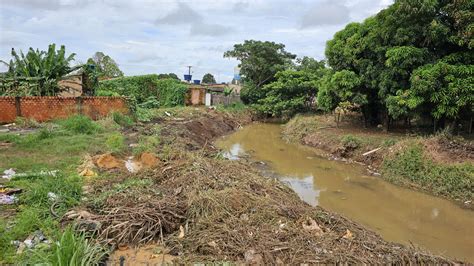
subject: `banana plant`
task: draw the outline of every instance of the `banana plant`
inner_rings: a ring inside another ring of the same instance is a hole
[[[74,60],[75,54],[73,53],[67,56],[65,46],[63,45],[56,51],[56,44],[50,44],[47,51],[41,51],[37,49],[30,48],[26,54],[21,51],[18,53],[13,47],[11,53],[12,58],[9,63],[2,61],[1,62],[7,65],[9,70],[6,74],[6,78],[24,80],[29,80],[32,82],[36,82],[38,89],[31,93],[32,95],[45,96],[57,95],[60,91],[58,84],[59,80],[68,74],[82,67],[82,65],[71,67],[70,64]]]

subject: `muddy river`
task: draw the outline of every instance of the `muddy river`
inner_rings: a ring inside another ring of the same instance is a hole
[[[313,205],[319,205],[329,210],[339,213],[376,231],[386,240],[406,244],[419,246],[433,253],[474,262],[474,211],[463,209],[449,201],[411,190],[396,186],[384,181],[379,177],[369,176],[362,166],[329,160],[316,156],[314,151],[310,148],[295,144],[289,144],[281,139],[281,126],[273,124],[253,124],[217,141],[217,145],[226,151],[226,156],[235,159],[239,157],[251,155],[252,159],[266,162],[275,173],[295,190],[303,200]]]

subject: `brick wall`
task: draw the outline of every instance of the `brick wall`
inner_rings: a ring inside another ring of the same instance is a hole
[[[116,111],[124,113],[128,112],[126,100],[122,97],[53,97],[55,96],[37,97],[0,97],[0,123],[9,123],[15,121],[16,117],[20,116],[42,122],[54,119],[63,118],[76,114],[83,114],[95,119],[106,116],[111,112]]]

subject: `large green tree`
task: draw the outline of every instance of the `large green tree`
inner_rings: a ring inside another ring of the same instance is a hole
[[[124,76],[123,72],[120,69],[118,65],[110,56],[106,55],[102,52],[96,52],[93,57],[88,59],[87,62],[88,65],[93,65],[95,68],[100,78],[111,78],[120,77]]]
[[[275,74],[276,80],[260,88],[264,96],[253,105],[260,113],[271,116],[282,117],[289,117],[298,112],[303,112],[311,110],[315,105],[319,81],[326,71],[324,61],[318,61],[309,57],[296,60],[297,64],[291,69],[280,71]]]
[[[351,23],[338,33],[327,43],[326,54],[329,66],[336,72],[344,70],[353,72],[360,81],[360,85],[352,87],[353,92],[365,97],[367,101],[362,107],[365,117],[374,122],[384,121],[388,128],[389,120],[405,117],[429,115],[435,119],[457,119],[464,109],[472,110],[470,99],[473,92],[467,85],[466,75],[472,68],[472,63],[468,59],[468,54],[472,54],[473,43],[472,38],[474,1],[464,0],[452,1],[436,0],[397,0],[393,5],[361,23]],[[448,98],[459,99],[455,104],[447,104]],[[337,95],[329,99],[334,102],[332,106],[337,105]],[[450,63],[442,63],[446,57],[452,59]],[[423,84],[433,86],[429,91]],[[463,84],[461,88],[452,84]],[[332,97],[328,93],[324,97]],[[447,81],[444,73],[449,76]]]
[[[71,64],[74,60],[75,54],[66,55],[66,50],[64,44],[56,51],[56,44],[50,44],[47,51],[41,51],[37,49],[30,48],[26,54],[26,56],[21,50],[18,54],[16,50],[12,48],[11,54],[12,58],[9,63],[1,61],[6,64],[7,64],[9,69],[5,76],[7,78],[22,80],[29,84],[25,85],[25,86],[32,89],[27,92],[22,92],[22,95],[33,95],[37,96],[56,95],[61,91],[58,85],[59,80],[66,75],[81,67],[82,66],[71,66]],[[38,86],[30,86],[30,82],[35,84]]]
[[[216,81],[213,75],[209,73],[207,73],[203,76],[202,81],[204,83],[211,84],[215,84],[216,82]]]
[[[290,53],[285,50],[285,45],[273,42],[265,41],[246,40],[241,44],[235,44],[233,49],[224,53],[224,58],[235,58],[240,61],[240,72],[244,83],[244,87],[241,92],[242,100],[247,103],[255,103],[265,96],[261,89],[265,85],[275,80],[275,74],[280,71],[284,70],[293,63],[291,61],[297,57],[295,55]]]

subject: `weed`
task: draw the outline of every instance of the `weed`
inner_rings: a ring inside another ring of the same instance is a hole
[[[122,183],[114,184],[113,187],[105,191],[92,199],[91,200],[91,205],[95,208],[100,208],[106,201],[110,197],[117,194],[122,193],[127,193],[134,194],[138,190],[149,187],[154,183],[149,179],[145,179],[131,178],[126,180]]]
[[[159,108],[160,104],[157,98],[158,97],[153,96],[149,96],[143,103],[138,104],[138,107],[147,109],[158,108]]]
[[[133,148],[133,154],[136,155],[140,154],[144,152],[155,152],[156,149],[160,143],[158,136],[143,136],[139,138],[138,144],[137,146]]]
[[[83,265],[100,265],[108,254],[109,250],[105,247],[99,244],[93,242],[93,240],[86,238],[86,234],[76,234],[71,227],[67,227],[58,238],[58,241],[53,244],[51,250],[47,250],[33,251],[31,257],[27,260],[29,264],[72,265],[70,266]]]
[[[153,112],[149,109],[138,107],[135,113],[136,119],[141,122],[150,122],[153,117]]]
[[[217,108],[218,110],[222,110],[232,112],[241,112],[247,110],[248,108],[246,105],[241,102],[235,102],[237,103],[233,103],[226,105],[218,105]]]
[[[15,119],[15,123],[18,127],[23,128],[40,128],[41,126],[42,125],[35,120],[31,118],[18,117]]]
[[[306,136],[316,131],[318,123],[314,117],[301,115],[297,115],[288,122],[285,126],[283,133],[284,136],[287,141],[295,142],[299,142]]]
[[[356,149],[360,147],[362,143],[362,141],[360,138],[349,134],[350,135],[344,135],[341,139],[341,141],[344,147],[352,149]]]
[[[113,112],[111,115],[114,121],[119,125],[123,127],[129,127],[133,125],[134,124],[133,119],[129,116],[123,114],[119,112]]]
[[[382,146],[386,147],[390,147],[396,144],[397,141],[394,139],[390,138],[388,139],[387,139],[382,142]]]
[[[425,189],[432,191],[436,194],[450,197],[454,199],[463,199],[470,200],[474,195],[472,188],[474,181],[474,166],[470,164],[449,165],[439,164],[423,156],[423,149],[420,144],[411,142],[408,147],[392,157],[385,160],[383,166],[384,174],[392,181],[399,183],[414,183]]]
[[[65,129],[73,133],[80,134],[91,134],[99,132],[101,130],[100,126],[89,118],[89,117],[81,115],[75,115],[63,120],[58,121],[58,124],[62,125]]]
[[[111,152],[118,153],[124,151],[125,147],[125,137],[121,134],[117,132],[118,133],[113,133],[108,136],[105,143],[108,148]]]

